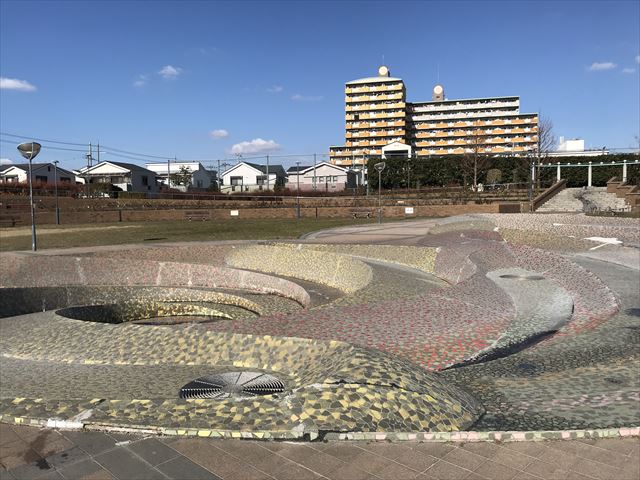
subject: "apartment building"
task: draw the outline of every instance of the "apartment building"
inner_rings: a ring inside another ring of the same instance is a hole
[[[347,82],[345,86],[345,113],[346,125],[344,146],[330,146],[330,160],[333,164],[354,166],[366,163],[366,157],[374,155],[384,156],[394,152],[408,152],[414,156],[445,155],[458,155],[475,152],[486,154],[521,155],[535,150],[537,145],[538,115],[534,113],[520,113],[520,102],[518,96],[451,100],[446,98],[443,85],[435,85],[432,100],[427,102],[407,102],[404,82],[399,78],[391,77],[387,67],[381,66],[376,77],[370,77]]]

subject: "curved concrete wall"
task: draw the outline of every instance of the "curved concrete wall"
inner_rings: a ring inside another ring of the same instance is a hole
[[[333,253],[315,251],[292,244],[280,244],[276,246],[266,245],[259,245],[240,247],[228,254],[226,258],[227,264],[233,267],[259,271],[297,278],[323,284],[347,293],[352,293],[366,286],[372,280],[372,272],[369,266],[362,262],[350,257]]]
[[[85,257],[31,257],[7,256],[3,261],[3,272],[0,287],[42,287],[72,285],[97,285],[162,286],[216,288],[232,288],[280,295],[294,300],[304,306],[308,306],[310,302],[309,294],[301,287],[290,281],[258,273],[208,265],[136,260],[125,260]]]

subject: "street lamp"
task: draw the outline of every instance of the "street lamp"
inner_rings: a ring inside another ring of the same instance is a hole
[[[378,223],[382,223],[382,217],[381,196],[381,174],[383,170],[387,167],[385,162],[378,162],[374,166],[378,173],[378,210]]]
[[[54,165],[54,177],[55,199],[55,204],[56,220],[56,224],[60,226],[60,214],[59,210],[58,191],[58,181],[57,166],[59,162],[58,160],[52,162]]]
[[[296,161],[296,172],[297,192],[297,218],[300,219],[300,187],[299,183],[300,171],[300,161]]]
[[[41,145],[35,142],[29,142],[27,143],[23,143],[17,146],[17,148],[22,156],[29,161],[29,190],[31,209],[32,239],[32,251],[36,251],[37,249],[35,213],[35,207],[33,199],[33,189],[32,166],[32,159],[35,158],[40,151]]]
[[[407,199],[409,199],[410,183],[410,165],[411,157],[409,156],[407,156]]]

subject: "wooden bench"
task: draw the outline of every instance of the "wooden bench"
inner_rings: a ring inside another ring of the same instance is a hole
[[[206,221],[211,220],[211,212],[207,210],[196,210],[194,211],[186,211],[185,214],[185,218],[189,221],[195,220],[200,221]]]
[[[357,218],[371,218],[373,214],[374,213],[370,210],[361,210],[355,209],[350,211],[351,214],[354,219]]]

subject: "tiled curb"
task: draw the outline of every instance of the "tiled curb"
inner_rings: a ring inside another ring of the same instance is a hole
[[[601,429],[524,431],[492,431],[438,432],[329,432],[323,436],[321,440],[332,441],[405,442],[445,443],[498,442],[512,442],[589,439],[640,437],[640,426]],[[88,423],[81,425],[69,422],[0,415],[0,422],[33,427],[96,431],[119,432],[145,434],[154,434],[170,436],[186,436],[206,438],[217,438],[261,440],[316,440],[320,437],[319,433],[313,432],[304,437],[304,432],[288,430],[278,431],[245,431],[180,428],[171,428],[144,426],[127,428]]]

